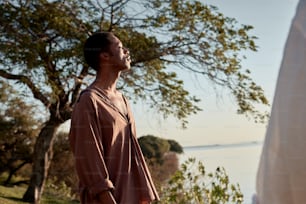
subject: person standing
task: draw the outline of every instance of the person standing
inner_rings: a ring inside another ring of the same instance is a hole
[[[135,124],[128,101],[116,88],[116,84],[122,71],[129,70],[131,61],[129,51],[123,46],[121,41],[111,32],[97,32],[90,36],[86,41],[84,47],[84,54],[85,60],[89,66],[96,70],[96,78],[92,84],[82,91],[72,113],[71,126],[69,135],[70,145],[75,158],[75,165],[79,180],[80,194],[81,203],[92,204],[97,203],[102,204],[147,204],[159,198],[136,137]]]

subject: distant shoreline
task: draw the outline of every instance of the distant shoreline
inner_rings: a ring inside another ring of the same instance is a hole
[[[263,144],[263,141],[248,141],[246,142],[233,143],[225,144],[217,144],[201,145],[189,146],[185,146],[183,147],[184,151],[204,150],[215,149],[231,148],[238,147],[245,147],[261,145]]]

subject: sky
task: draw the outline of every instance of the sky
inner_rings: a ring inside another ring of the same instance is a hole
[[[186,130],[181,129],[179,122],[172,118],[165,120],[152,110],[148,109],[145,104],[132,105],[137,127],[137,135],[141,136],[150,134],[168,139],[173,139],[177,141],[183,146],[188,146],[218,144],[226,144],[255,141],[262,141],[265,135],[267,124],[258,124],[242,115],[237,115],[235,103],[225,93],[222,97],[217,97],[213,89],[206,88],[210,85],[203,83],[192,74],[183,76],[186,87],[191,94],[195,94],[203,101],[198,105],[204,110],[188,118],[189,123]],[[259,38],[255,41],[259,47],[257,52],[249,52],[245,53],[247,58],[242,63],[243,67],[251,70],[252,76],[255,82],[263,88],[267,97],[272,105],[276,82],[284,48],[291,22],[294,15],[298,0],[202,0],[203,3],[210,4],[218,7],[220,11],[226,16],[235,18],[239,24],[253,25],[254,29],[251,33]]]

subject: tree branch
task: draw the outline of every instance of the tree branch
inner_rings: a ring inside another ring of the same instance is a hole
[[[72,92],[71,105],[72,107],[76,101],[78,98],[78,97],[82,83],[83,80],[88,74],[89,67],[85,65],[84,65],[79,75],[75,79],[75,86]]]
[[[40,91],[28,77],[21,75],[16,75],[5,72],[7,71],[1,70],[0,71],[0,76],[7,79],[12,80],[17,80],[23,83],[28,86],[28,87],[32,92],[34,97],[39,100],[47,107],[51,106],[49,101]]]

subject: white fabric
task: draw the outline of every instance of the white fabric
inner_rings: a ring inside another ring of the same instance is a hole
[[[306,0],[300,0],[290,30],[287,40],[280,70],[273,103],[271,115],[265,139],[257,176],[257,203],[262,204],[306,204]]]

